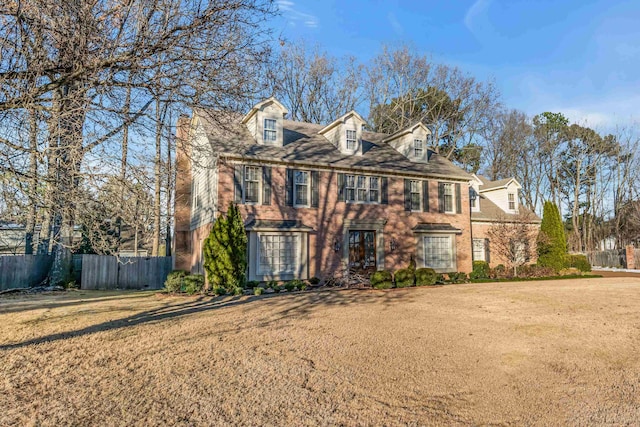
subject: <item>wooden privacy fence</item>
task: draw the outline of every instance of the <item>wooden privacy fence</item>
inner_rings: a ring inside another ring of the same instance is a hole
[[[624,249],[621,250],[613,250],[597,251],[587,252],[586,254],[589,261],[592,266],[607,267],[613,267],[626,268],[625,253]]]
[[[117,257],[105,255],[82,255],[81,267],[81,289],[161,289],[168,275],[172,270],[172,257]]]
[[[42,283],[46,278],[51,265],[52,257],[48,255],[12,255],[10,256],[0,256],[0,291],[15,288],[23,288],[36,286]]]

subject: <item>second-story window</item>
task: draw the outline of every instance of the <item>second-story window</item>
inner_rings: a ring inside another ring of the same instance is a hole
[[[365,176],[357,176],[357,201],[360,202],[364,202],[368,201],[367,194],[367,180]]]
[[[354,130],[346,130],[346,149],[349,150],[354,150],[356,149],[357,141],[356,131]]]
[[[450,213],[454,213],[454,184],[450,183],[444,183],[443,187],[444,189],[444,212]]]
[[[423,156],[424,151],[423,146],[423,140],[419,139],[414,139],[414,148],[413,146],[414,152],[414,157],[418,158],[422,158]]]
[[[346,191],[345,198],[346,201],[355,201],[355,176],[353,175],[346,175],[346,179],[345,188]]]
[[[377,177],[369,177],[369,201],[374,202],[378,202],[379,200],[379,178]]]
[[[469,193],[470,191],[470,204],[471,208],[475,209],[477,205],[477,201],[478,195],[474,188],[470,188]]]
[[[309,172],[296,170],[294,174],[294,187],[295,185],[294,194],[294,206],[309,206]]]
[[[264,142],[267,143],[271,143],[276,141],[277,137],[276,124],[276,120],[274,119],[264,119]]]
[[[411,204],[411,211],[420,211],[421,207],[421,191],[422,185],[421,181],[410,181],[410,188],[411,192],[410,196]]]
[[[244,182],[245,196],[245,203],[259,203],[260,185],[261,167],[245,166]]]
[[[508,193],[508,202],[509,210],[515,210],[515,194],[513,193]]]

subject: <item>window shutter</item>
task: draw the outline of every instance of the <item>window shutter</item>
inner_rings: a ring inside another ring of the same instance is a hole
[[[262,205],[271,205],[271,167],[267,166],[263,166],[262,170],[263,174],[263,196]]]
[[[381,177],[380,179],[381,199],[381,204],[388,204],[388,178],[386,177]]]
[[[490,252],[489,239],[485,238],[484,241],[485,257],[485,261],[488,263],[490,263]]]
[[[429,182],[426,180],[422,182],[423,210],[425,212],[429,212]]]
[[[338,191],[338,201],[345,201],[345,174],[343,173],[338,173],[337,179]]]
[[[440,182],[438,182],[438,199],[439,211],[440,213],[444,213],[445,209],[444,202],[444,183]]]
[[[243,200],[243,175],[244,165],[236,165],[234,169],[234,191],[235,193],[234,200],[236,204],[242,204]]]
[[[311,185],[311,207],[315,208],[319,207],[319,171],[310,171]]]
[[[404,207],[405,211],[411,211],[411,181],[405,178],[404,183]]]
[[[293,188],[294,174],[294,170],[292,169],[286,169],[285,200],[287,206],[293,206]]]
[[[458,214],[462,214],[461,192],[461,187],[460,183],[456,183],[455,185],[455,189],[456,195],[455,194],[456,200],[456,210]]]

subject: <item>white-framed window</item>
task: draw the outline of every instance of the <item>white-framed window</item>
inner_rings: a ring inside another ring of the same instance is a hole
[[[298,258],[299,240],[299,234],[260,233],[258,236],[258,273],[271,275],[278,274],[292,274],[296,272],[299,262]]]
[[[294,173],[294,206],[309,206],[309,172],[305,171],[295,170]]]
[[[513,193],[508,193],[508,204],[509,210],[516,210],[515,199],[515,194]]]
[[[368,194],[367,177],[363,176],[358,176],[356,177],[357,185],[356,198],[358,202],[364,202],[368,201],[368,197],[367,196]]]
[[[357,137],[356,130],[348,130],[350,129],[346,130],[346,149],[349,150],[354,150],[356,149],[357,141]]]
[[[414,157],[418,158],[422,158],[424,153],[423,140],[421,139],[414,139],[414,144],[413,148],[414,152]]]
[[[473,261],[486,261],[485,256],[485,239],[473,239]]]
[[[454,213],[454,205],[455,207],[454,198],[454,183],[444,183],[443,188],[444,192],[443,196],[444,206],[444,212],[449,213]]]
[[[372,202],[379,202],[379,177],[375,177],[371,176],[373,177],[369,177],[369,201]]]
[[[425,267],[446,271],[451,271],[455,270],[455,262],[453,244],[453,236],[449,235],[435,235],[433,236],[424,236],[423,240],[424,246],[424,263]]]
[[[260,185],[262,168],[257,166],[245,166],[244,171],[244,191],[245,203],[259,203],[260,191]]]
[[[478,194],[473,187],[469,189],[470,195],[470,207],[475,210],[478,205],[478,200],[477,202],[478,196]]]
[[[411,211],[421,211],[422,187],[422,181],[410,181],[410,193],[411,207]]]
[[[264,121],[264,142],[269,143],[275,142],[277,138],[276,121],[275,119],[271,119],[265,118]]]
[[[346,175],[345,178],[346,179],[345,186],[345,200],[349,202],[354,202],[355,200],[355,193],[356,179],[355,175]]]

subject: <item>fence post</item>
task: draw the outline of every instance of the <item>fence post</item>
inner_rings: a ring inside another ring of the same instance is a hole
[[[635,269],[636,267],[635,262],[635,258],[634,249],[633,245],[627,245],[625,248],[626,264],[626,268],[629,269]]]

